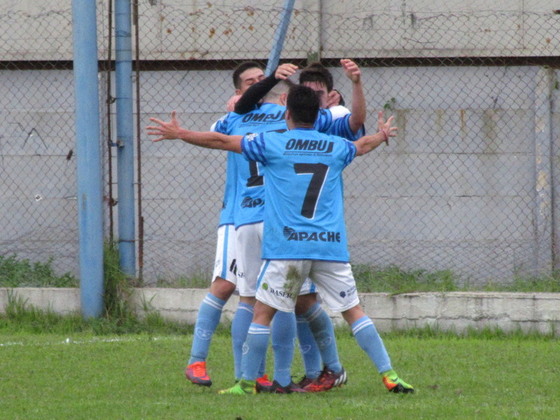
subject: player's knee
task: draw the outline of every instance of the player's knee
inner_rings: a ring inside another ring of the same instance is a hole
[[[210,289],[210,293],[220,299],[227,301],[231,296],[235,290],[236,285],[222,278],[218,277],[212,282]]]
[[[359,304],[341,313],[342,316],[349,325],[351,325],[356,321],[366,315],[361,306]]]
[[[303,315],[317,303],[317,296],[316,292],[311,294],[303,295],[298,296],[295,307],[295,313],[298,315]]]

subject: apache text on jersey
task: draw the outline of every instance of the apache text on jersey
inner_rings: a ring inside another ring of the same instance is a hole
[[[287,241],[310,241],[333,242],[341,242],[341,236],[340,232],[322,231],[324,232],[302,232],[292,231],[287,237]]]

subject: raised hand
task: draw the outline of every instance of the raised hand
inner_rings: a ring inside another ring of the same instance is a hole
[[[171,119],[169,122],[165,122],[156,118],[151,118],[149,120],[159,125],[153,126],[148,126],[146,127],[148,135],[155,136],[160,136],[157,138],[151,140],[154,142],[158,142],[164,140],[175,139],[179,138],[180,127],[176,117],[176,111],[172,111],[171,115]]]
[[[378,114],[378,131],[383,133],[385,137],[385,141],[388,145],[390,137],[394,137],[397,135],[398,127],[392,125],[394,120],[394,116],[389,117],[385,122],[384,114],[381,110]]]
[[[281,64],[276,70],[275,74],[275,78],[280,80],[284,80],[291,76],[291,75],[295,74],[298,69],[298,66],[288,63],[284,63],[286,64]]]
[[[349,59],[341,59],[340,62],[346,75],[353,83],[357,83],[361,81],[361,71],[357,64],[351,60]]]

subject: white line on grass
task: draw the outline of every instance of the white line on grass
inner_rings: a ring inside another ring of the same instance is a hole
[[[88,340],[75,340],[69,337],[62,341],[40,343],[32,342],[10,342],[0,343],[0,347],[19,346],[45,346],[67,344],[83,344],[106,343],[134,342],[143,341],[176,341],[184,339],[184,337],[176,336],[165,336],[161,337],[128,337],[124,338],[120,337],[110,338],[95,338]]]

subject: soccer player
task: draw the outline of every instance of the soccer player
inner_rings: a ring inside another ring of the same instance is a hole
[[[234,292],[237,285],[237,268],[235,248],[236,240],[233,215],[235,194],[236,174],[235,153],[227,153],[226,178],[223,201],[217,234],[217,241],[215,262],[211,285],[208,293],[201,303],[198,311],[190,357],[185,372],[186,378],[194,384],[204,386],[211,386],[212,382],[207,372],[206,362],[212,338],[221,316],[224,305]],[[238,352],[238,360],[241,356],[241,345],[245,339],[247,319],[252,319],[252,307],[254,303],[254,298],[247,298],[242,296],[232,322],[232,335],[233,345],[234,353]],[[251,86],[264,78],[264,72],[258,63],[250,61],[240,64],[234,71],[232,76],[235,89],[235,95],[240,96]],[[261,380],[266,384],[270,384],[265,377]],[[245,307],[251,307],[250,313]]]
[[[350,111],[345,107],[345,103],[340,93],[334,89],[334,84],[332,75],[328,69],[318,62],[314,62],[304,68],[299,75],[299,84],[310,87],[319,95],[321,108],[328,108],[333,114],[342,116],[348,114]]]
[[[304,377],[297,385],[306,391],[315,392],[327,390],[331,386],[323,381],[323,366],[317,344],[309,328],[308,321],[312,319],[328,324],[330,333],[322,339],[321,345],[333,345],[335,338],[331,320],[318,303],[314,285],[308,280],[302,289],[298,307],[314,307],[311,311],[299,315],[297,325],[293,314],[282,312],[277,313],[272,324],[272,344],[275,355],[274,383],[269,387],[259,384],[259,392],[301,392],[291,381],[291,361],[293,357],[293,337],[297,331],[306,372]],[[258,162],[246,162],[240,155],[236,166],[241,173],[245,167],[245,174],[241,176],[237,188],[238,199],[235,208],[236,233],[238,238],[237,250],[238,264],[243,259],[245,280],[254,286],[261,263],[260,249],[263,214],[264,197],[263,182]],[[349,137],[353,136],[352,121],[360,133],[365,117],[365,104],[359,68],[350,60],[341,60],[345,73],[353,83],[353,90],[355,101],[361,108],[353,116],[346,108],[344,113],[339,108],[337,116],[331,110],[322,111],[315,127],[320,131],[324,131],[337,129]],[[224,129],[216,130],[226,134],[243,134],[286,128],[282,113],[285,109],[277,105],[272,113],[269,108],[271,104],[258,104],[254,94],[255,102],[250,106],[253,110],[241,117],[236,114],[232,114],[233,123],[224,123]],[[297,69],[296,65],[284,64],[267,80],[257,83],[248,90],[265,91],[258,85],[271,86],[295,73]],[[236,120],[241,120],[242,131],[233,132],[228,126],[235,125]],[[240,100],[241,105],[253,99],[247,91]],[[332,78],[326,69],[322,68],[325,79],[330,76],[330,85],[332,88]],[[283,117],[277,118],[270,118],[274,115]],[[346,116],[345,120],[335,121]],[[323,85],[328,84],[325,80]]]
[[[258,169],[255,162],[249,163],[239,155],[228,153],[226,196],[220,222],[216,268],[220,267],[220,272],[216,273],[209,293],[202,303],[197,320],[191,356],[186,371],[187,378],[193,383],[198,385],[211,386],[211,381],[206,370],[206,359],[213,333],[220,319],[222,308],[237,287],[241,298],[232,323],[232,346],[233,350],[235,378],[241,378],[241,366],[242,346],[252,319],[256,288],[256,281],[261,262],[260,257],[260,240],[253,224],[262,222],[260,207],[264,204],[257,191],[262,184],[262,176],[258,176]],[[285,103],[280,105],[280,94],[270,91],[266,98],[267,102],[263,105],[264,111],[242,118],[238,115],[230,113],[218,121],[214,126],[214,131],[230,134],[242,134],[286,127],[284,119]],[[274,391],[283,391],[282,387],[291,384],[290,363],[286,366],[285,360],[293,357],[293,342],[288,339],[291,334],[290,323],[280,321],[284,314],[279,314],[277,325],[273,330],[273,347],[276,351],[275,364],[275,378],[280,386],[273,387]],[[262,78],[262,70],[253,63],[249,62],[238,67],[234,73],[234,81],[237,93],[242,93],[250,86]],[[258,384],[267,390],[274,385],[264,374],[264,361]],[[283,65],[276,70],[276,74],[283,75],[291,65]],[[257,236],[258,244],[253,243],[252,237]],[[269,115],[276,116],[272,120]],[[220,260],[222,253],[225,257]],[[295,332],[295,320],[293,326]]]
[[[264,198],[264,181],[257,163],[247,161],[237,153],[234,162],[236,169],[236,195],[234,201],[234,220],[236,231],[236,244],[238,287],[240,296],[253,299],[252,304],[246,303],[242,305],[247,313],[245,319],[245,338],[252,319],[258,273],[261,265],[261,244]],[[287,130],[284,118],[285,110],[285,99],[291,82],[287,80],[278,84],[268,92],[259,108],[245,115],[230,113],[216,124],[216,131],[225,134],[241,135],[272,130]],[[258,385],[269,392],[282,393],[297,391],[291,380],[290,369],[294,351],[294,340],[296,328],[295,321],[290,323],[289,314],[279,312],[275,319],[272,330],[275,367],[274,372],[274,382],[270,384],[261,383]],[[241,378],[241,351],[234,351],[235,378]],[[234,347],[242,348],[244,339],[234,343]],[[277,71],[282,71],[282,66]]]
[[[174,112],[170,123],[151,118],[157,125],[148,127],[148,134],[158,136],[154,141],[177,138],[192,144],[241,153],[249,160],[262,162],[266,179],[265,198],[268,202],[265,211],[262,257],[264,261],[260,272],[254,316],[247,336],[242,362],[243,378],[233,387],[220,392],[227,394],[255,394],[257,373],[266,352],[272,318],[277,311],[293,311],[300,287],[308,276],[317,286],[323,301],[334,311],[339,311],[351,327],[356,340],[378,369],[387,388],[393,392],[412,393],[414,388],[399,378],[392,368],[389,357],[372,321],[361,309],[349,260],[343,211],[342,171],[355,157],[366,154],[391,137],[396,135],[396,127],[392,126],[393,117],[385,121],[381,112],[378,117],[379,132],[374,135],[364,136],[353,143],[342,138],[317,132],[313,127],[319,111],[319,99],[313,90],[304,86],[292,87],[287,99],[286,120],[289,130],[283,133],[269,132],[244,136],[228,136],[210,132],[204,133],[185,130],[179,126]],[[345,377],[343,368],[332,365],[338,358],[330,352],[330,348],[321,347],[321,355],[330,375],[332,386],[337,386],[339,381]],[[311,330],[319,343],[323,332],[320,327],[311,322]]]
[[[331,320],[319,305],[314,285],[307,280],[303,286],[296,304],[297,334],[305,369],[305,375],[297,384],[308,392],[318,392],[330,389],[330,383],[324,379],[329,374],[323,369],[323,365],[317,345],[335,347],[334,329]],[[327,114],[335,123],[326,127],[321,124],[322,128],[316,127],[319,131],[324,131],[354,140],[364,134],[363,125],[365,118],[365,99],[361,82],[361,72],[358,66],[351,60],[343,59],[341,63],[346,75],[352,81],[353,113],[343,106],[332,106],[337,99],[333,93],[333,78],[329,71],[319,63],[313,63],[303,69],[299,76],[299,83],[310,87],[316,92],[320,99],[320,105],[322,109],[329,108],[327,112],[321,111],[320,115]],[[264,94],[282,78],[288,77],[296,72],[297,67],[286,65],[286,71],[279,75],[271,76],[254,85],[247,90],[238,101],[235,107],[236,113],[244,113],[259,106],[259,101]],[[325,331],[331,332],[325,335],[320,343],[316,342],[309,327],[310,320],[323,323]],[[273,344],[276,337],[273,330]],[[281,369],[288,370],[284,365]],[[304,309],[311,307],[311,311]]]
[[[261,246],[264,199],[264,181],[257,162],[248,162],[239,154],[234,163],[237,169],[236,195],[234,209],[234,217],[237,241],[236,245],[238,284],[241,296],[255,296],[257,278],[261,263]],[[260,107],[245,115],[229,114],[217,123],[216,131],[226,134],[244,134],[275,130],[285,131],[287,129],[284,118],[285,110],[285,97],[292,82],[286,79],[275,86],[265,97]],[[259,383],[260,391],[265,392],[282,393],[303,391],[293,385],[291,378],[291,362],[293,357],[296,328],[295,318],[292,313],[279,312],[275,317],[272,329],[272,345],[275,356],[274,382],[270,385]],[[327,112],[318,120],[318,126],[326,129],[332,125],[332,117]],[[276,77],[284,77],[293,70],[291,64],[280,65],[275,73]],[[235,352],[236,377],[241,377],[241,352]],[[312,336],[310,340],[314,345],[313,350],[317,351],[317,347]],[[252,313],[252,307],[246,306],[247,313]],[[319,364],[317,376],[321,373],[322,366]],[[250,318],[245,326],[248,331]],[[321,361],[318,353],[315,358]],[[236,344],[241,348],[242,342]]]

